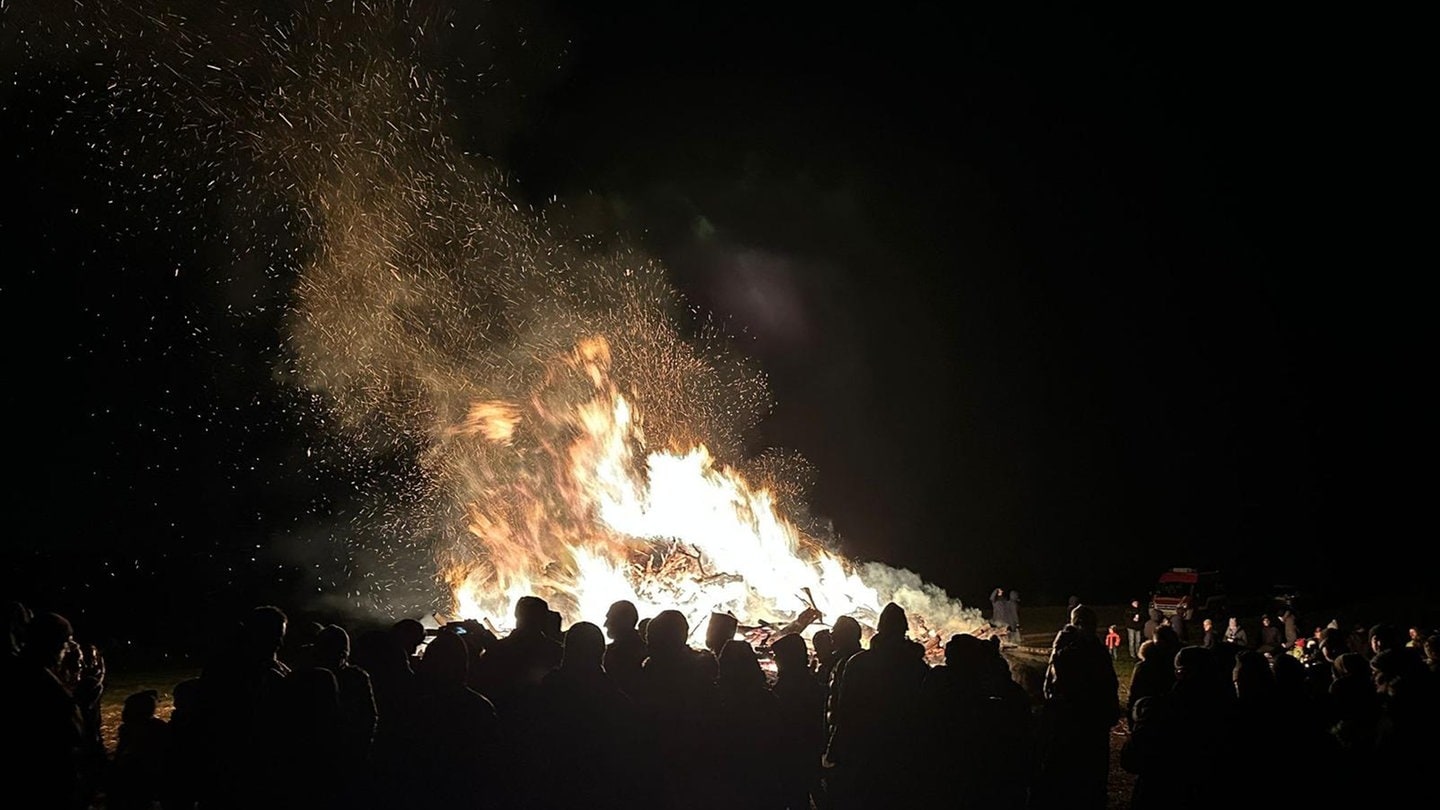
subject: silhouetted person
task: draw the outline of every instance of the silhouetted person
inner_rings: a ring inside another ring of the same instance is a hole
[[[419,657],[419,651],[426,638],[426,630],[423,624],[417,620],[409,618],[404,618],[393,623],[389,631],[396,643],[403,652],[406,663],[413,670],[418,663]]]
[[[408,807],[441,810],[510,806],[501,787],[500,777],[509,762],[502,754],[502,737],[494,708],[484,696],[466,686],[470,655],[462,636],[448,630],[437,635],[427,646],[417,668],[418,699],[415,708],[415,735],[407,749],[411,756],[407,773]]]
[[[162,796],[169,756],[172,751],[169,724],[157,716],[158,694],[155,690],[145,690],[128,695],[124,702],[107,794],[108,807],[112,810],[149,810]]]
[[[902,608],[891,602],[881,612],[869,649],[852,655],[839,676],[840,693],[831,720],[832,731],[825,756],[834,769],[838,789],[828,792],[836,807],[856,807],[907,806],[914,798],[916,781],[907,774],[917,756],[918,695],[927,671],[923,646],[907,637],[908,621]]]
[[[710,751],[709,736],[713,727],[714,686],[711,676],[716,660],[711,653],[690,648],[687,644],[689,633],[688,621],[677,610],[665,610],[654,616],[647,628],[648,655],[643,667],[639,693],[635,698],[644,748],[643,756],[653,764],[647,768],[646,788],[651,806],[666,809],[692,807],[696,800],[696,793]]]
[[[1193,646],[1183,648],[1175,659],[1175,685],[1167,694],[1143,698],[1135,707],[1136,723],[1122,750],[1121,765],[1137,776],[1130,806],[1136,810],[1183,810],[1226,806],[1227,786],[1217,779],[1218,765],[1227,752],[1223,747],[1229,718],[1226,704],[1221,702],[1213,686],[1213,657],[1208,649]],[[1177,768],[1173,759],[1177,750],[1186,752],[1186,762]]]
[[[1381,701],[1381,716],[1376,747],[1376,759],[1397,774],[1413,774],[1434,766],[1440,759],[1440,698],[1434,681],[1422,660],[1413,655],[1413,649],[1400,646],[1383,646],[1370,661],[1372,678]],[[1409,780],[1382,779],[1375,786],[1374,794],[1377,800],[1411,800],[1432,798],[1413,794]]]
[[[514,610],[515,628],[505,637],[493,642],[480,660],[479,669],[471,680],[471,685],[492,702],[508,734],[512,731],[511,722],[547,673],[559,665],[562,655],[562,645],[546,634],[552,621],[547,603],[538,597],[525,595],[518,600]]]
[[[563,644],[564,633],[562,629],[563,623],[563,617],[558,611],[547,609],[545,627],[545,635],[558,644]]]
[[[633,767],[635,752],[634,705],[601,665],[607,653],[603,633],[591,622],[577,622],[566,631],[561,665],[544,677],[540,686],[534,740],[538,745],[529,753],[534,767],[526,776],[535,781],[527,792],[536,799],[536,806],[547,808],[623,808],[633,806],[639,795],[639,774]],[[549,771],[557,763],[563,763],[564,778],[556,778]]]
[[[168,766],[165,771],[162,789],[162,805],[165,810],[193,810],[199,795],[199,781],[203,774],[206,762],[204,757],[206,741],[200,722],[202,683],[199,678],[190,678],[176,684],[173,689],[171,715],[168,723],[171,747],[167,757]]]
[[[1326,702],[1326,722],[1340,747],[1342,756],[1347,762],[1364,770],[1368,770],[1377,744],[1381,714],[1381,699],[1372,680],[1370,664],[1361,653],[1348,652],[1338,656],[1334,663],[1335,674],[1330,684]]]
[[[921,755],[925,771],[938,777],[926,779],[924,798],[929,805],[964,807],[1024,807],[1033,752],[1029,695],[1011,679],[1008,666],[999,652],[999,638],[984,641],[968,634],[955,634],[945,645],[945,663],[926,672],[921,695],[927,721],[918,730],[926,739]]]
[[[1263,791],[1264,783],[1272,777],[1267,767],[1258,772],[1236,768],[1239,763],[1268,765],[1272,760],[1272,752],[1281,739],[1275,728],[1277,721],[1277,687],[1269,664],[1264,654],[1251,650],[1242,650],[1235,658],[1231,673],[1234,695],[1231,725],[1225,736],[1231,752],[1223,766],[1220,777],[1227,785],[1233,801],[1229,806],[1241,808],[1271,806],[1274,799]]]
[[[252,610],[237,628],[231,643],[218,650],[202,671],[199,720],[205,759],[205,771],[199,779],[203,807],[238,808],[261,806],[275,802],[284,751],[278,748],[283,685],[291,670],[277,658],[285,636],[287,617],[277,606],[261,606]]]
[[[377,711],[371,678],[365,670],[350,663],[350,636],[343,627],[332,624],[321,629],[314,642],[314,658],[316,665],[333,673],[336,682],[340,721],[340,749],[339,765],[341,776],[347,785],[358,785],[362,783],[376,732]],[[351,792],[349,804],[357,801],[365,794]]]
[[[314,658],[314,641],[325,625],[319,622],[310,620],[288,622],[283,644],[278,656],[292,670],[310,668],[316,666]]]
[[[1078,604],[1071,612],[1070,623],[1060,630],[1053,642],[1045,679],[1042,715],[1042,754],[1032,805],[1038,808],[1106,808],[1110,730],[1120,716],[1117,679],[1110,657],[1096,633],[1096,617],[1092,608]]]
[[[335,675],[328,669],[310,667],[293,671],[281,691],[281,709],[277,716],[278,739],[276,745],[281,757],[280,784],[274,805],[302,810],[338,807],[344,803],[341,789],[349,775],[344,769],[343,726],[338,685]]]
[[[826,691],[810,670],[809,654],[804,639],[798,634],[788,634],[771,643],[771,653],[777,668],[777,676],[771,690],[776,699],[779,723],[777,766],[781,803],[788,810],[810,810],[810,796],[818,794],[820,789],[821,761],[825,744],[825,727],[824,720]]]
[[[1170,626],[1182,645],[1188,643],[1189,639],[1189,633],[1187,612],[1187,608],[1183,603],[1177,607],[1176,612],[1170,616]]]
[[[713,769],[707,776],[706,783],[714,788],[715,806],[722,808],[772,810],[781,807],[780,784],[781,720],[777,698],[771,692],[750,642],[733,640],[725,644],[718,658],[717,706],[711,762]],[[753,767],[753,763],[770,763],[769,767]]]
[[[814,650],[816,667],[815,672],[816,679],[822,687],[828,688],[830,672],[836,659],[836,655],[831,629],[821,629],[815,633],[811,640],[811,644]]]
[[[378,806],[399,806],[410,790],[411,777],[406,770],[409,766],[406,747],[414,736],[411,726],[415,721],[416,679],[401,641],[393,630],[370,630],[361,633],[355,638],[351,657],[354,663],[368,674],[374,698],[376,713],[375,733],[371,748],[372,779],[365,780],[369,787],[376,792]]]
[[[1141,644],[1137,661],[1132,672],[1126,709],[1127,723],[1132,729],[1134,724],[1134,708],[1141,699],[1166,693],[1173,685],[1173,653],[1169,653],[1169,661],[1165,660],[1165,648],[1156,640],[1148,640]]]
[[[1290,655],[1276,655],[1270,661],[1274,684],[1274,717],[1279,720],[1270,726],[1275,741],[1270,754],[1278,773],[1287,774],[1306,772],[1327,773],[1338,764],[1338,744],[1330,733],[1321,706],[1323,701],[1312,697],[1309,692],[1304,663]]]
[[[863,649],[861,643],[862,629],[857,620],[849,616],[838,617],[832,628],[831,640],[833,661],[823,684],[826,688],[825,728],[827,750],[835,729],[841,682],[845,667],[853,656]],[[838,782],[844,782],[844,777],[827,758],[822,758],[822,785],[827,796],[835,792]]]
[[[4,702],[0,714],[0,739],[3,743],[7,803],[17,807],[31,807],[46,810],[75,810],[82,806],[80,759],[85,726],[75,697],[57,675],[63,654],[73,642],[71,624],[63,617],[53,613],[37,613],[27,623],[24,642],[14,666],[8,669],[2,691]]]
[[[605,650],[603,658],[603,668],[617,687],[628,695],[634,695],[639,686],[640,672],[647,653],[645,641],[637,629],[638,613],[634,604],[626,599],[612,604],[607,612],[604,625],[606,634],[612,640]]]

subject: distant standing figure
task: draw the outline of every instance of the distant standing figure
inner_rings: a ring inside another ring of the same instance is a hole
[[[1138,660],[1138,652],[1140,644],[1149,637],[1144,633],[1147,617],[1139,599],[1133,599],[1130,604],[1130,608],[1127,620],[1128,651],[1132,660]]]
[[[1224,636],[1226,642],[1241,647],[1249,647],[1248,635],[1244,629],[1240,626],[1237,617],[1229,617],[1228,624]]]
[[[1288,607],[1281,616],[1282,625],[1284,630],[1284,640],[1286,648],[1293,648],[1299,639],[1297,620],[1295,614]]]
[[[1009,618],[1011,619],[1010,638],[1013,643],[1018,646],[1021,642],[1021,624],[1019,616],[1019,608],[1020,596],[1018,590],[1011,590],[1009,593]]]
[[[1011,591],[1008,598],[1003,588],[997,588],[991,593],[992,613],[991,625],[998,631],[1003,631],[1003,643],[1010,645],[1018,645],[1019,641],[1018,632],[1018,591]]]
[[[1214,627],[1213,621],[1206,617],[1202,622],[1202,628],[1203,630],[1200,642],[1200,646],[1207,649],[1215,647],[1217,636]]]
[[[1118,659],[1118,650],[1122,644],[1122,640],[1116,625],[1110,625],[1105,640],[1105,645],[1112,661]]]
[[[1263,653],[1273,653],[1282,650],[1282,639],[1281,630],[1268,614],[1261,617],[1261,630],[1260,645],[1256,651]]]
[[[1152,607],[1149,612],[1149,616],[1143,627],[1143,632],[1144,640],[1154,640],[1159,629],[1166,624],[1162,613],[1157,609]],[[1137,649],[1137,659],[1139,658]]]

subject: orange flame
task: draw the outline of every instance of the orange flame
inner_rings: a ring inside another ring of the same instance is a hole
[[[738,472],[717,462],[703,443],[680,451],[647,449],[638,413],[610,378],[610,344],[594,336],[552,366],[550,377],[528,406],[492,401],[475,402],[454,435],[481,435],[489,445],[477,451],[520,453],[519,473],[504,481],[481,478],[468,509],[469,535],[477,543],[445,568],[457,615],[509,628],[511,607],[520,596],[531,592],[547,598],[569,621],[598,620],[615,600],[630,599],[643,616],[674,608],[685,614],[695,635],[702,635],[710,612],[732,612],[743,624],[785,623],[810,606],[807,597],[825,617],[877,615],[885,600],[848,561],[827,551],[780,514],[770,490],[752,487]]]

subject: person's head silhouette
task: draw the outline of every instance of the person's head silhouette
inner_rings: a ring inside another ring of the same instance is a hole
[[[850,616],[842,616],[836,619],[832,629],[832,638],[836,654],[847,654],[859,649],[861,640],[862,630],[858,621]]]
[[[517,602],[514,610],[515,630],[519,632],[545,632],[550,622],[548,603],[538,596],[522,596]]]
[[[392,637],[398,644],[406,656],[413,656],[426,638],[426,631],[424,625],[416,619],[405,618],[397,621],[391,626],[390,633]]]
[[[891,601],[882,609],[877,624],[877,634],[881,634],[897,636],[904,636],[908,631],[908,619],[903,608]]]
[[[464,684],[468,673],[468,649],[463,638],[457,633],[441,632],[426,647],[424,654],[419,663],[419,674],[435,684],[447,686],[458,686]]]
[[[25,643],[21,653],[25,658],[51,668],[58,666],[62,657],[73,641],[73,627],[66,618],[56,613],[47,612],[34,614],[26,627]]]
[[[565,632],[562,656],[560,665],[562,669],[571,670],[597,671],[601,669],[605,648],[604,636],[600,628],[592,623],[582,621],[574,624]]]
[[[646,640],[652,654],[671,652],[684,648],[689,634],[688,622],[682,614],[674,610],[665,610],[656,615],[650,622],[647,629]]]
[[[799,634],[791,633],[777,639],[771,643],[771,654],[775,661],[778,674],[784,676],[794,673],[802,673],[809,670],[809,654],[804,640]]]
[[[639,619],[637,607],[628,600],[620,600],[613,603],[607,612],[604,623],[604,627],[608,636],[613,639],[619,633],[635,629]]]
[[[347,631],[339,625],[332,624],[324,627],[316,636],[315,645],[316,659],[320,666],[332,669],[344,666],[350,657],[351,647],[350,639]]]

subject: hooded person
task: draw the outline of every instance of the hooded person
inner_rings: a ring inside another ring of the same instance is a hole
[[[903,609],[891,602],[882,610],[869,649],[855,654],[847,663],[839,680],[839,695],[832,718],[826,758],[839,771],[840,805],[862,807],[909,806],[915,784],[905,775],[917,755],[918,698],[927,670],[923,645],[908,638],[908,619]]]
[[[1071,610],[1069,623],[1055,636],[1045,677],[1042,716],[1047,736],[1042,741],[1041,767],[1035,788],[1034,805],[1042,808],[1057,807],[1105,808],[1110,729],[1122,715],[1118,697],[1118,680],[1108,651],[1096,633],[1098,622],[1094,609],[1080,603]]]
[[[852,658],[864,649],[861,645],[862,629],[858,621],[851,616],[840,616],[834,623],[831,635],[832,664],[825,672],[823,683],[826,689],[825,716],[825,736],[827,749],[830,739],[834,736],[840,698],[840,688],[843,681],[845,669]]]
[[[810,806],[810,797],[819,793],[820,763],[825,741],[825,727],[824,722],[826,691],[810,671],[810,656],[803,638],[797,633],[782,636],[771,643],[771,653],[777,668],[777,677],[770,691],[776,697],[779,720],[778,774],[781,797],[786,808],[806,808]]]

